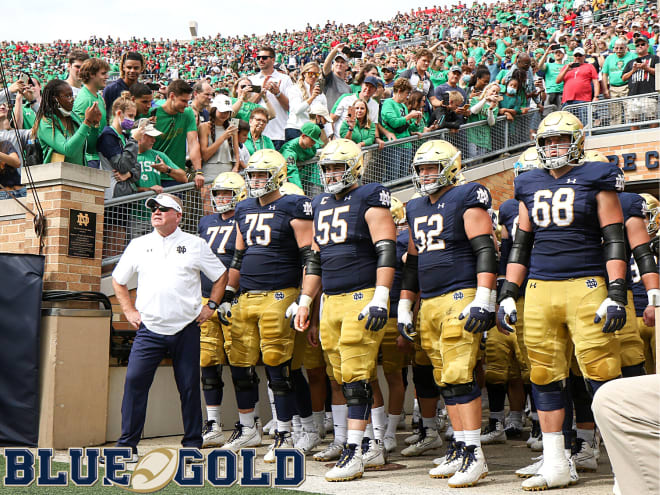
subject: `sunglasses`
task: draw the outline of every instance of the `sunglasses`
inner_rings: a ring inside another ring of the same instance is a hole
[[[305,74],[310,76],[317,77],[321,74],[318,72],[306,72]]]
[[[159,211],[165,213],[171,211],[173,208],[160,205],[154,205],[156,206],[152,206],[151,209],[152,213],[154,213],[157,211]]]
[[[271,58],[271,56],[263,55],[259,55],[255,58],[258,60],[266,60],[270,58]]]

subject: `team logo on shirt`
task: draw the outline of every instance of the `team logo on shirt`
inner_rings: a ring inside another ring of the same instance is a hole
[[[598,283],[596,279],[591,278],[586,280],[586,286],[591,289],[596,288],[598,287]]]
[[[617,191],[622,191],[624,190],[625,182],[625,178],[623,174],[619,174],[618,176],[617,174],[616,180],[615,187]]]
[[[565,183],[570,184],[575,184],[577,183],[577,179],[575,178],[567,178],[567,182]]]
[[[480,187],[477,191],[477,200],[483,204],[487,204],[488,202],[488,194],[486,190]]]
[[[391,203],[391,199],[390,192],[385,190],[381,190],[380,193],[379,201],[385,206],[390,207]]]
[[[312,215],[313,211],[311,202],[307,201],[308,202],[303,203],[303,212],[307,215]]]
[[[459,291],[454,293],[453,294],[453,299],[456,300],[461,300],[465,297],[464,296],[463,292]]]
[[[276,205],[271,205],[267,208],[270,210],[276,210]]]
[[[279,291],[277,292],[275,292],[274,297],[276,301],[280,301],[284,299],[285,297],[284,293]]]
[[[176,251],[180,254],[185,254],[186,250],[186,247],[184,246],[177,246]]]
[[[362,292],[357,292],[353,294],[353,299],[356,301],[363,300],[364,296]]]

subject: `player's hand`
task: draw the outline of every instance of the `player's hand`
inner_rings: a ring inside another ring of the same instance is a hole
[[[508,334],[516,331],[513,326],[517,321],[517,312],[515,300],[511,297],[508,297],[501,301],[497,314],[497,320],[501,329]]]
[[[365,328],[372,331],[379,331],[384,327],[388,319],[388,311],[389,289],[384,286],[377,286],[373,298],[362,310],[357,317],[359,321],[363,320],[368,314],[367,322],[365,324]]]
[[[397,319],[397,326],[399,334],[405,339],[410,342],[413,342],[417,333],[414,326],[412,307],[413,301],[409,299],[400,299],[398,306]]]
[[[643,321],[646,326],[650,327],[654,327],[655,325],[656,318],[655,317],[655,306],[648,305],[645,309],[643,313]]]
[[[290,326],[298,331],[305,331],[309,325],[309,315],[313,299],[309,295],[301,294],[297,299],[297,300],[290,304],[285,313],[285,317],[290,319]],[[300,322],[298,316],[298,315],[300,315]]]
[[[477,287],[476,294],[472,302],[467,305],[460,314],[458,318],[460,321],[468,317],[464,326],[465,330],[472,333],[477,333],[482,332],[488,329],[492,326],[495,311],[491,301],[491,290],[484,287]]]
[[[320,343],[319,338],[319,326],[317,325],[311,325],[309,326],[309,330],[307,333],[307,340],[309,344],[313,347],[318,347]]]
[[[142,322],[140,313],[135,309],[132,309],[125,313],[125,316],[130,325],[135,329],[139,328]]]
[[[626,324],[626,312],[624,304],[613,300],[608,296],[601,304],[596,312],[594,323],[600,323],[605,316],[605,321],[601,330],[605,333],[611,333],[620,330]]]
[[[229,319],[232,315],[231,310],[231,304],[236,294],[236,290],[230,286],[226,286],[224,294],[220,304],[217,310],[218,318],[221,324],[225,325],[229,325],[230,323]]]

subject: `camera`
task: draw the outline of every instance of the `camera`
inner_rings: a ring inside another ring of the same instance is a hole
[[[258,85],[252,85],[251,88],[251,92],[257,93],[261,93],[262,89],[262,87]]]

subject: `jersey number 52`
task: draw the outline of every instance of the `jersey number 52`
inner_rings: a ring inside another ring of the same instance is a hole
[[[442,232],[444,227],[444,220],[441,214],[435,214],[428,216],[422,216],[414,219],[414,234],[417,241],[417,249],[419,254],[425,251],[432,251],[445,249],[445,241],[437,238]]]

